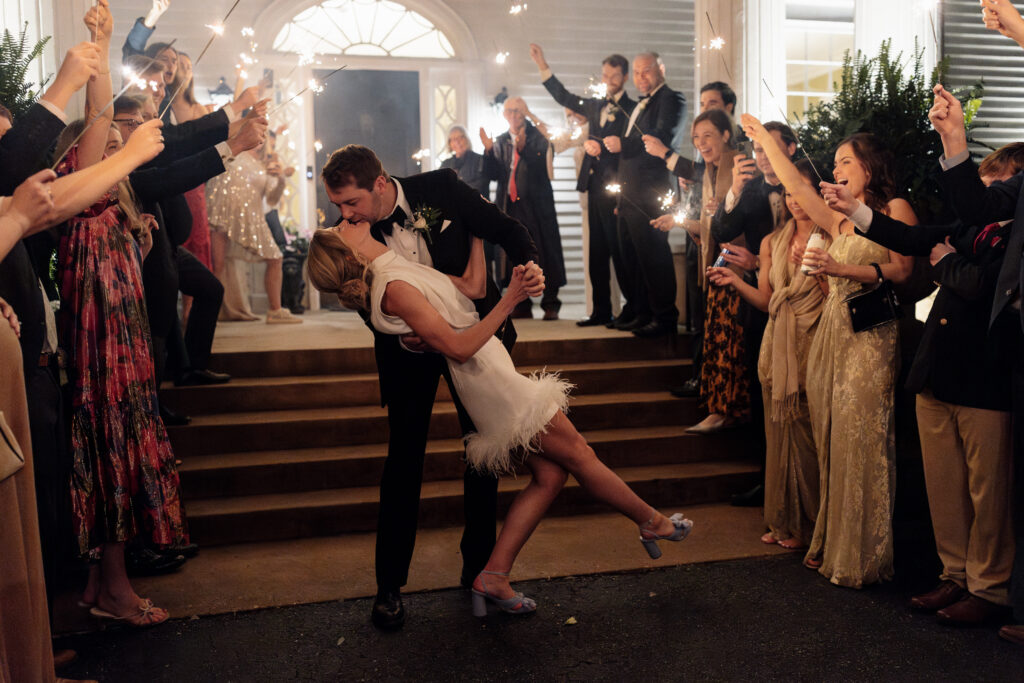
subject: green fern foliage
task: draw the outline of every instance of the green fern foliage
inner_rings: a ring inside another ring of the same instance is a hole
[[[884,41],[876,57],[868,57],[859,51],[852,57],[848,51],[844,58],[841,83],[835,85],[835,98],[812,105],[796,130],[801,145],[822,172],[832,168],[835,150],[843,139],[857,132],[870,132],[878,136],[893,155],[895,164],[893,174],[902,192],[923,219],[933,218],[943,214],[943,204],[937,178],[942,147],[938,134],[933,130],[927,116],[933,101],[932,86],[945,80],[949,66],[949,58],[944,58],[926,78],[923,60],[924,49],[916,46],[911,59],[904,60],[902,53],[891,55],[891,41]],[[974,87],[954,92],[961,101],[967,114],[968,136],[974,124],[974,116],[980,106],[984,85],[979,81]]]
[[[0,41],[0,103],[8,108],[16,118],[27,111],[38,97],[42,88],[50,78],[37,85],[26,80],[31,63],[41,55],[51,37],[45,36],[30,47],[28,39],[28,22],[17,38],[5,29],[3,37]]]

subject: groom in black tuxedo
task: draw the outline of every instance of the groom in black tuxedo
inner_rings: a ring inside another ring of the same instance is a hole
[[[448,168],[399,179],[388,175],[372,150],[359,145],[348,145],[334,152],[321,173],[329,200],[340,209],[343,221],[372,223],[371,235],[405,258],[459,278],[467,268],[473,236],[501,246],[514,264],[527,264],[530,296],[540,295],[544,287],[543,273],[535,264],[539,253],[525,227],[504,214]],[[381,481],[376,550],[377,595],[371,613],[373,624],[384,629],[398,629],[406,619],[399,589],[406,584],[415,541],[423,465],[431,413],[440,376],[446,377],[464,434],[474,429],[456,394],[443,356],[423,346],[412,334],[401,337],[378,333],[364,317],[374,334],[382,404],[388,407],[389,445]],[[495,543],[497,478],[467,468],[464,477],[465,528],[460,547],[463,555],[462,584],[468,587],[486,563]],[[474,302],[481,317],[487,314],[501,297],[495,283],[488,277],[486,297]],[[516,336],[510,319],[496,333],[510,351]]]

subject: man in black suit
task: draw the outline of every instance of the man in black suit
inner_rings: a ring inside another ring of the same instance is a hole
[[[616,325],[617,329],[630,330],[639,337],[655,337],[675,332],[679,314],[675,305],[676,285],[674,265],[667,234],[650,226],[650,218],[658,214],[661,198],[673,189],[674,181],[670,177],[663,161],[646,153],[642,135],[655,136],[671,151],[677,148],[685,113],[685,97],[665,84],[663,63],[657,53],[641,53],[634,58],[633,80],[641,96],[621,136],[606,136],[603,141],[604,147],[613,154],[620,154],[618,179],[621,186],[617,224],[624,271],[619,279],[629,303]]]
[[[56,323],[39,278],[49,281],[48,272],[51,236],[41,233],[19,242],[0,263],[0,297],[10,304],[21,321],[21,345],[34,460],[34,475],[48,604],[52,607],[63,540],[70,531],[70,512],[66,485],[70,470],[70,458],[64,436],[66,423],[60,387]],[[81,43],[68,51],[55,80],[35,104],[19,117],[0,139],[0,195],[11,195],[15,188],[38,169],[67,123],[65,109],[71,97],[100,71],[99,50],[95,43]]]
[[[611,277],[610,263],[614,265],[616,275],[624,271],[617,232],[617,219],[615,215],[616,197],[607,191],[606,187],[617,182],[618,154],[613,154],[604,149],[601,140],[608,136],[622,136],[635,103],[626,93],[624,87],[629,68],[627,58],[617,54],[609,55],[602,63],[602,82],[606,87],[605,97],[583,98],[569,92],[553,74],[539,45],[530,44],[530,53],[540,72],[544,87],[559,104],[586,117],[590,136],[584,143],[585,156],[578,176],[577,191],[587,193],[589,233],[588,254],[588,276],[592,287],[593,307],[590,317],[576,322],[580,326],[608,325],[612,322]]]
[[[447,169],[401,178],[389,177],[373,151],[360,145],[349,145],[333,152],[321,174],[329,200],[339,208],[344,222],[371,222],[373,236],[407,259],[430,266],[456,278],[465,272],[474,235],[502,247],[514,264],[529,263],[531,296],[543,292],[544,276],[533,263],[538,257],[537,249],[524,226],[507,216]],[[378,592],[370,615],[376,627],[397,630],[406,619],[399,589],[406,584],[415,540],[424,457],[432,408],[440,376],[448,381],[464,433],[472,430],[472,424],[458,400],[443,356],[420,347],[420,341],[411,335],[401,338],[373,331],[382,402],[388,408],[389,446],[382,476],[376,550],[376,573]],[[465,532],[460,546],[463,556],[462,584],[468,587],[485,565],[495,543],[497,478],[467,468],[464,479]],[[486,298],[476,301],[478,313],[485,316],[500,298],[496,285],[488,278]],[[498,334],[505,346],[511,349],[516,332],[508,320]],[[426,234],[411,227],[419,215],[429,220]]]

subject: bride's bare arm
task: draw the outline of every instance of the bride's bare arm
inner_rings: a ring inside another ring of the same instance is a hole
[[[453,282],[458,290],[469,299],[474,300],[483,298],[486,294],[486,265],[482,238],[473,236],[470,255],[466,269],[461,277],[450,275],[448,276]]]
[[[385,313],[399,317],[428,345],[445,356],[463,364],[476,353],[495,333],[514,309],[515,305],[526,298],[526,292],[522,284],[524,267],[518,266],[507,291],[495,307],[478,323],[461,331],[454,330],[430,304],[420,291],[408,283],[398,280],[388,283],[381,305]]]

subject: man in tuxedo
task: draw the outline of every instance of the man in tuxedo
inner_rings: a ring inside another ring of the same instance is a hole
[[[674,265],[667,234],[650,226],[650,219],[659,212],[661,198],[673,189],[674,181],[670,177],[663,160],[647,154],[642,136],[649,135],[661,141],[670,152],[678,148],[685,111],[685,97],[666,85],[662,60],[656,53],[641,53],[634,58],[633,77],[636,88],[641,93],[640,100],[630,115],[622,136],[612,135],[603,138],[604,147],[611,153],[620,155],[618,181],[621,186],[617,226],[624,272],[619,280],[629,302],[616,323],[616,329],[629,330],[639,337],[655,337],[675,332],[679,314],[675,305],[676,285]]]
[[[403,257],[457,277],[465,272],[474,235],[503,247],[513,264],[528,264],[531,296],[543,292],[544,277],[537,265],[538,251],[525,227],[508,216],[447,169],[401,178],[389,176],[372,150],[359,145],[349,145],[333,152],[321,174],[329,200],[339,208],[344,222],[371,222],[373,236]],[[420,346],[421,341],[410,335],[402,338],[379,333],[373,328],[382,402],[388,409],[389,445],[382,475],[375,561],[378,591],[371,613],[372,622],[381,629],[398,629],[406,618],[399,589],[406,584],[415,540],[424,457],[432,408],[440,376],[448,381],[464,434],[474,429],[458,399],[444,357]],[[485,565],[495,543],[497,478],[468,468],[464,477],[465,529],[461,544],[463,559],[462,584],[468,587]],[[497,287],[488,278],[486,298],[474,302],[481,317],[491,310],[500,297]],[[515,329],[507,320],[497,335],[508,349],[515,341]],[[411,227],[417,215],[428,219],[427,234]]]
[[[591,137],[584,142],[585,155],[578,177],[577,192],[587,193],[589,233],[588,254],[588,276],[592,287],[593,305],[591,316],[577,322],[578,326],[612,325],[611,276],[610,264],[614,265],[616,275],[624,271],[619,245],[615,207],[617,198],[606,190],[607,185],[616,183],[619,155],[613,154],[604,148],[601,141],[608,136],[622,136],[635,103],[626,93],[624,87],[629,70],[628,60],[621,55],[613,54],[603,60],[601,74],[606,90],[604,98],[583,98],[569,92],[551,70],[539,45],[530,44],[530,53],[540,72],[543,85],[557,103],[586,117]]]

